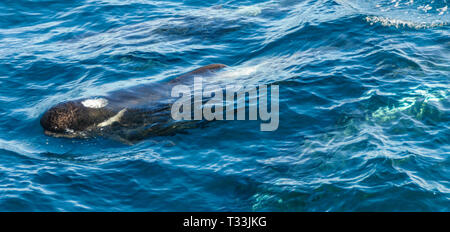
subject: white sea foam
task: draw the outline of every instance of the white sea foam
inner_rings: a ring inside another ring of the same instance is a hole
[[[427,4],[427,5],[420,6],[416,9],[421,10],[426,13],[427,12],[433,8],[431,6]]]
[[[415,22],[407,20],[395,19],[378,16],[368,16],[364,19],[372,25],[376,24],[380,24],[383,26],[394,27],[399,28],[403,28],[407,27],[415,29],[423,29],[430,28],[439,27],[447,25],[447,23],[445,22],[435,22],[431,23],[421,22]]]
[[[239,7],[237,11],[238,14],[250,16],[257,16],[257,15],[261,14],[262,10],[260,7],[256,6],[241,6],[243,7]]]
[[[436,9],[439,13],[439,15],[442,15],[447,12],[448,8],[448,6],[447,6],[440,8]]]
[[[248,76],[255,73],[258,69],[258,66],[256,65],[254,66],[243,67],[232,69],[230,69],[223,72],[220,76],[226,78],[236,78],[244,76]]]

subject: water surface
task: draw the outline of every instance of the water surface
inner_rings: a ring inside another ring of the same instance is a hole
[[[449,99],[450,45],[448,0],[384,0],[368,1],[356,0],[202,1],[86,0],[74,1],[52,0],[3,0],[0,6],[0,211],[450,211],[450,103]],[[280,90],[280,123],[277,131],[261,133],[259,121],[218,121],[174,135],[149,138],[131,146],[106,138],[75,140],[47,137],[39,124],[39,118],[46,109],[60,101],[98,95],[137,84],[162,81],[209,63],[224,63],[251,84],[278,83]]]

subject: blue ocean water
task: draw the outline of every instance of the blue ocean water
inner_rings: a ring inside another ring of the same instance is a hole
[[[0,211],[450,211],[450,78],[450,19],[447,0],[303,0],[231,1],[219,0],[157,1],[135,0],[2,0],[0,7]],[[151,137],[133,145],[124,144],[107,138],[77,139],[52,138],[45,135],[38,121],[46,109],[61,101],[96,95],[138,84],[161,81],[211,63],[223,63],[252,83],[278,84],[280,91],[280,123],[277,131],[261,133],[259,121],[218,121],[171,136]]]

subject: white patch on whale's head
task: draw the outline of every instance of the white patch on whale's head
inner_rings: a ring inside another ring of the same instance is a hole
[[[90,108],[101,108],[105,107],[108,103],[108,100],[103,98],[96,98],[92,99],[88,99],[81,102],[83,106]]]

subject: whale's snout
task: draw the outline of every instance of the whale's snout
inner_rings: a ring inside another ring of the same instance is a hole
[[[106,103],[104,99],[90,99],[82,101],[72,101],[60,103],[52,107],[44,113],[40,120],[40,125],[44,128],[45,134],[57,137],[73,137],[82,132],[86,131],[88,129],[93,127],[112,116],[115,112],[105,108]]]
[[[84,129],[82,123],[80,123],[80,117],[83,113],[83,107],[80,103],[71,101],[73,102],[67,102],[58,104],[47,110],[41,118],[40,123],[46,132],[61,133],[65,133]]]

